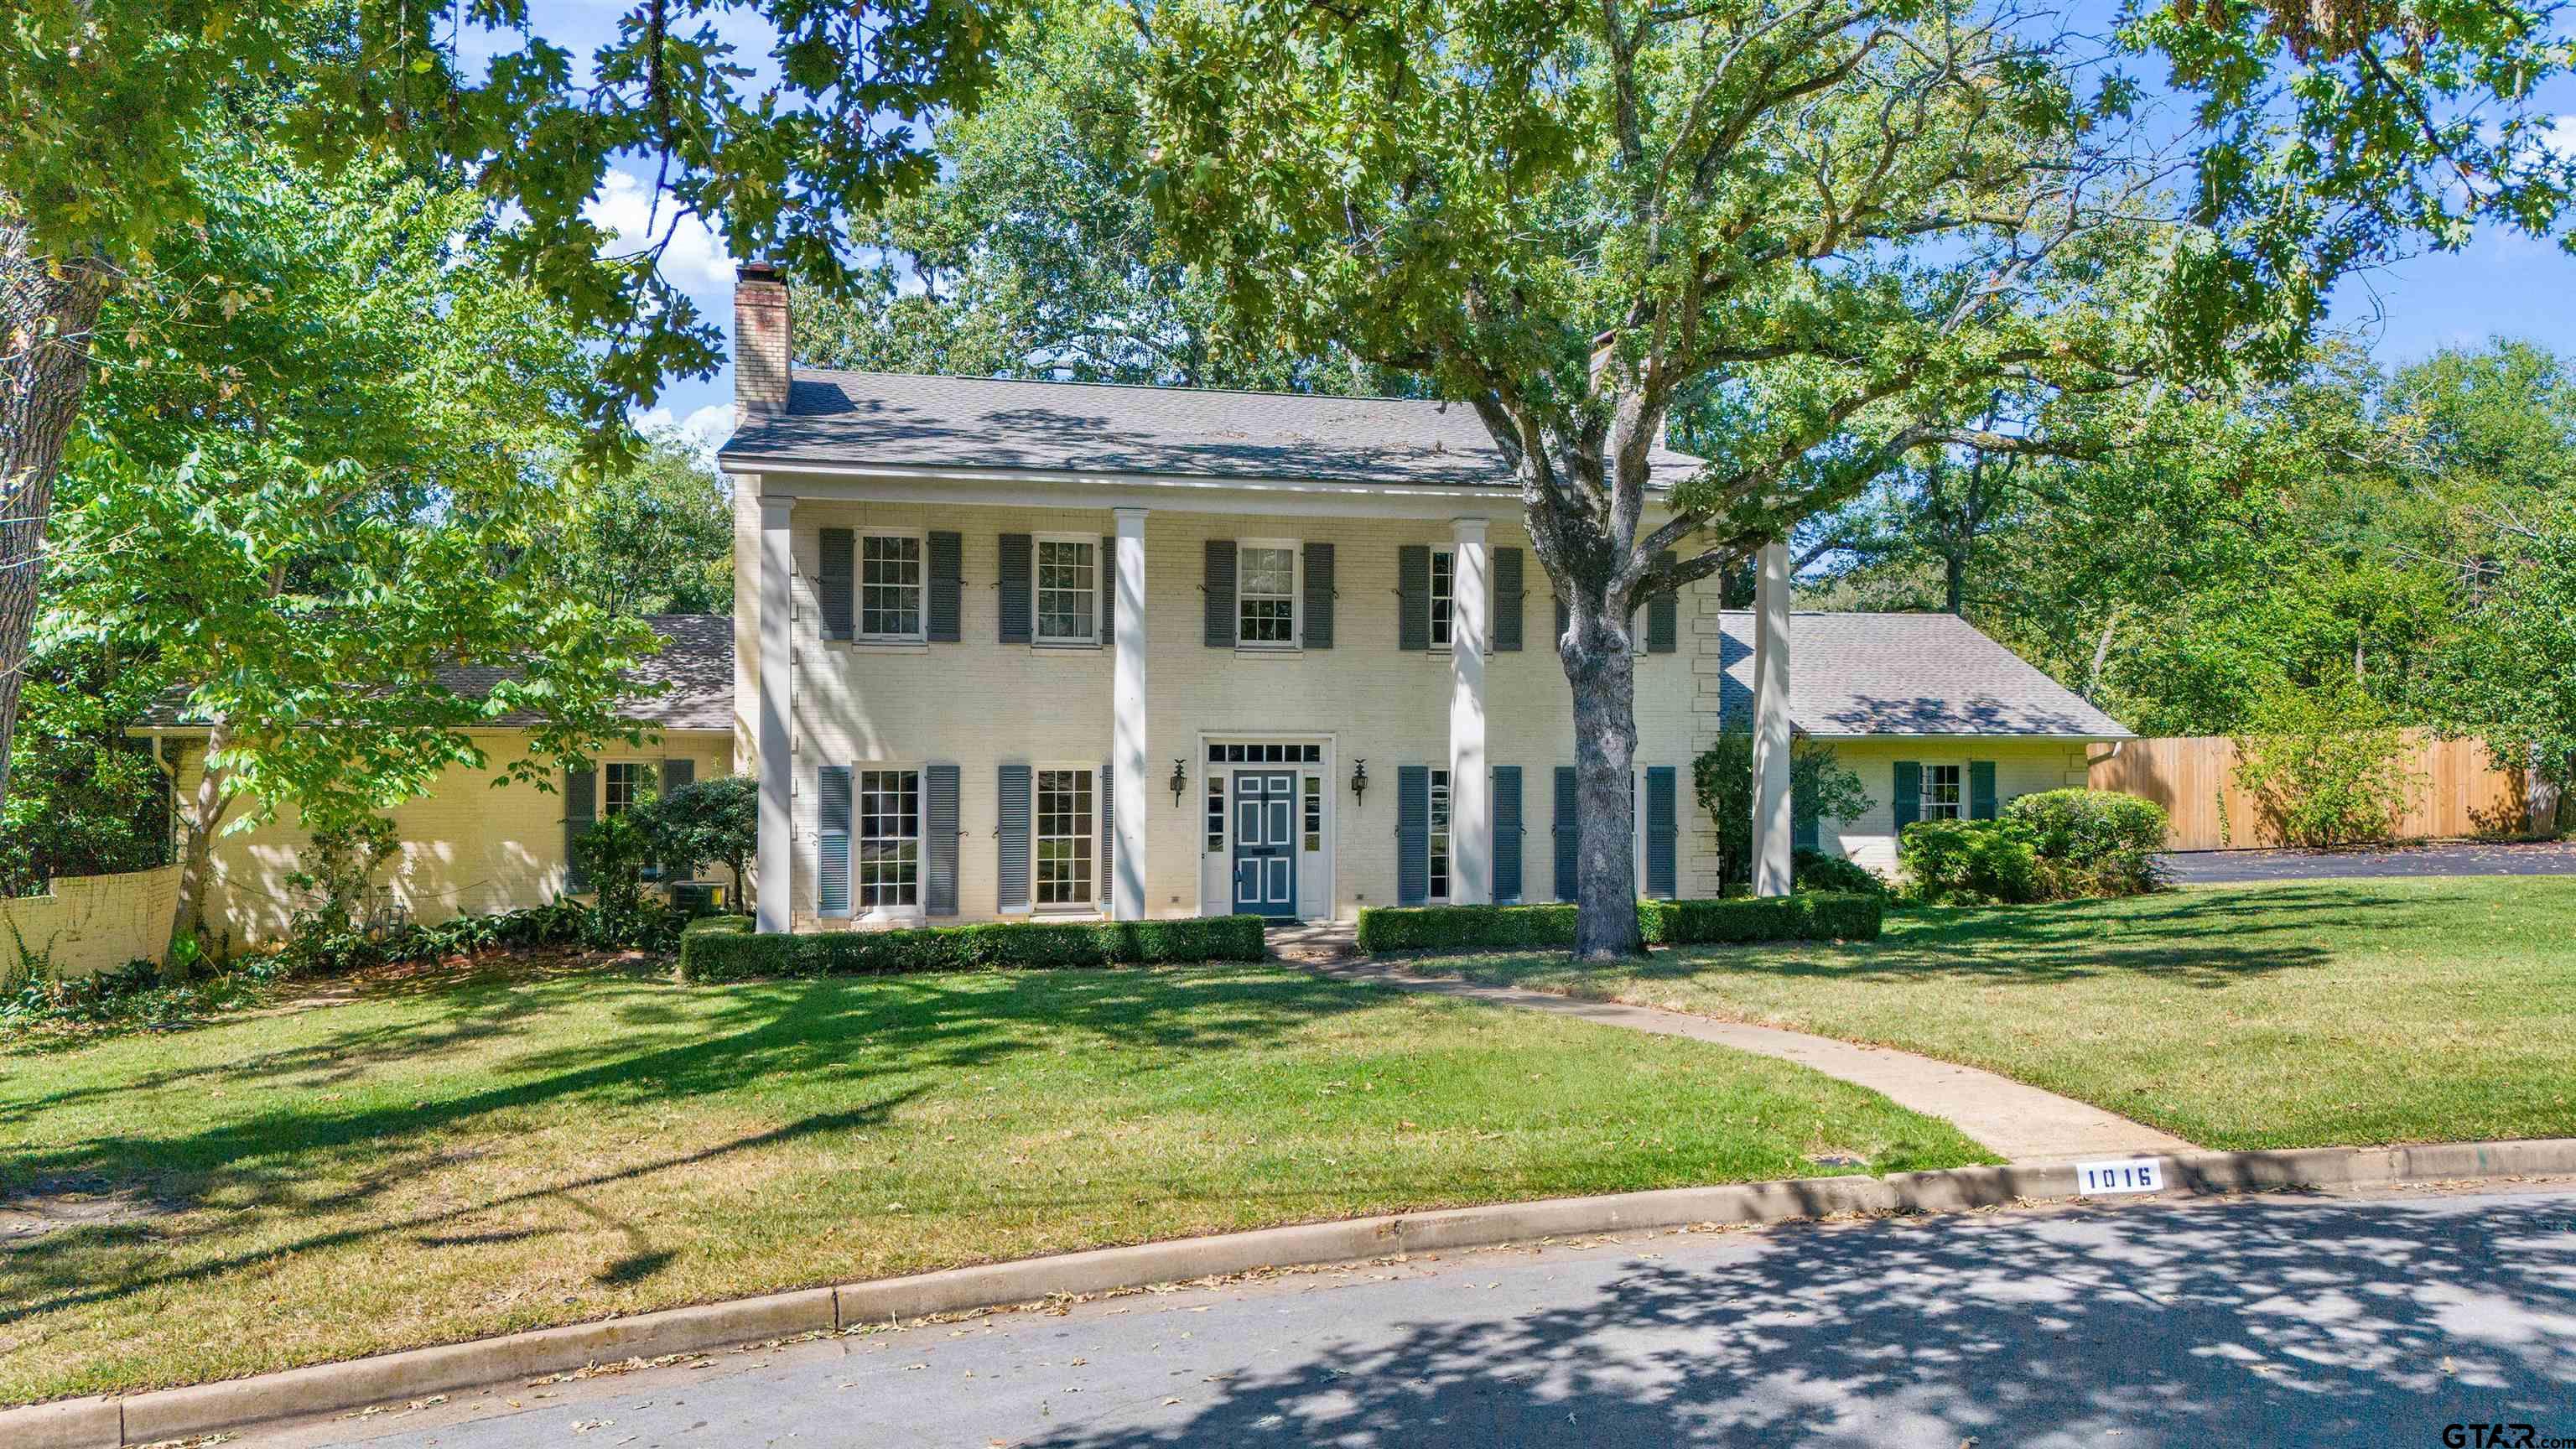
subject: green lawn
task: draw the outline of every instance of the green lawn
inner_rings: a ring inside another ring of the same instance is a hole
[[[962,975],[684,989],[638,971],[538,972],[376,983],[351,1002],[0,1058],[0,1215],[39,1201],[123,1201],[120,1215],[0,1246],[0,1403],[197,1380],[707,1299],[1116,1243],[1402,1209],[1821,1173],[1811,1155],[1855,1153],[1875,1172],[1987,1160],[1951,1128],[1802,1069],[1710,1047],[1257,968]]]
[[[2576,1136],[2576,878],[2486,878],[2326,882],[2186,890],[2141,898],[2015,908],[1914,910],[1891,914],[1884,938],[1873,944],[1683,949],[1629,971],[1571,970],[1561,958],[1494,956],[1442,960],[1474,977],[1782,1025],[1973,1063],[2146,1121],[2214,1149]]]

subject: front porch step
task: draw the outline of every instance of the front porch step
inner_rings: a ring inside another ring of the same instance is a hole
[[[1355,927],[1351,922],[1282,922],[1264,928],[1268,953],[1273,959],[1301,965],[1331,965],[1357,959]]]

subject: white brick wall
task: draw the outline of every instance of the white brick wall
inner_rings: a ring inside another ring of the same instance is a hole
[[[1330,768],[1336,915],[1396,900],[1396,768],[1447,763],[1448,656],[1397,649],[1397,547],[1451,542],[1447,520],[1323,519],[1185,513],[1156,508],[1146,522],[1149,617],[1149,798],[1118,806],[1148,810],[1148,912],[1159,916],[1200,913],[1205,771],[1200,732],[1305,733],[1334,736],[1338,753]],[[826,764],[953,762],[961,767],[960,919],[996,915],[998,765],[1105,762],[1109,749],[1111,658],[1106,650],[1056,650],[998,644],[997,539],[1003,532],[1113,534],[1110,511],[799,501],[794,511],[795,594],[796,914],[814,912],[815,770]],[[895,648],[823,642],[814,585],[822,527],[955,530],[963,535],[962,642]],[[1553,604],[1533,556],[1525,560],[1524,649],[1492,656],[1486,681],[1490,761],[1523,768],[1523,895],[1550,898],[1553,769],[1573,761],[1570,691],[1553,649]],[[1334,648],[1277,656],[1203,645],[1203,543],[1210,538],[1284,538],[1335,544],[1337,600]],[[1638,659],[1640,764],[1673,765],[1679,776],[1681,883],[1686,894],[1710,874],[1688,781],[1695,736],[1694,599],[1683,600],[1683,652]],[[738,590],[738,746],[749,769],[757,670],[756,588]],[[737,496],[738,556],[757,559],[758,499],[747,486]],[[1185,759],[1190,790],[1177,809],[1164,786],[1175,758]],[[1372,785],[1355,805],[1348,779],[1364,756]],[[1491,544],[1527,548],[1518,526],[1497,523]]]

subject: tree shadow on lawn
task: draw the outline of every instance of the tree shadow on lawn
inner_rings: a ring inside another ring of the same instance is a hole
[[[1173,1444],[1324,1443],[1359,1446],[1872,1444],[1898,1446],[2103,1442],[2346,1446],[2434,1443],[2453,1421],[2536,1421],[2546,1436],[2576,1401],[2576,1357],[2563,1328],[2576,1314],[2576,1238],[2558,1201],[2481,1206],[2277,1202],[1923,1221],[1773,1233],[1686,1263],[1625,1263],[1587,1300],[1508,1318],[1424,1281],[1401,1286],[1425,1305],[1420,1318],[1379,1328],[1365,1316],[1321,1344],[1277,1343],[1183,1421],[1152,1428],[1068,1429],[1031,1442],[1053,1449],[1136,1449]]]
[[[1043,971],[777,982],[690,989],[634,978],[469,985],[424,1023],[360,1025],[294,1051],[251,1058],[247,1074],[290,1077],[352,1053],[374,1063],[454,1042],[460,1020],[478,1037],[508,1032],[513,1018],[566,1006],[564,993],[621,991],[606,1014],[637,1033],[602,1032],[493,1059],[478,1090],[414,1102],[337,1108],[309,1099],[197,1130],[156,1133],[140,1118],[118,1134],[15,1153],[0,1168],[0,1201],[44,1182],[78,1178],[175,1204],[221,1202],[224,1215],[305,1207],[315,1178],[357,1176],[355,1186],[333,1189],[328,1206],[341,1213],[450,1163],[455,1133],[504,1114],[577,1112],[583,1104],[634,1106],[722,1094],[766,1082],[790,1083],[801,1095],[845,1090],[859,1106],[805,1115],[719,1145],[385,1223],[357,1226],[167,1271],[144,1270],[112,1282],[82,1281],[74,1265],[106,1241],[76,1228],[0,1258],[0,1324],[230,1272],[281,1256],[387,1237],[410,1237],[502,1207],[704,1163],[802,1138],[881,1127],[895,1108],[932,1091],[930,1082],[1081,1043],[1146,1048],[1132,1071],[1169,1070],[1183,1056],[1257,1042],[1396,998],[1383,989],[1255,967],[1218,970]],[[202,1067],[144,1079],[156,1086],[225,1069]],[[912,1084],[887,1094],[877,1062]],[[234,1229],[217,1219],[194,1233],[219,1236]],[[740,1109],[759,1113],[763,1098],[738,1095]],[[165,1224],[160,1241],[175,1246],[184,1230]]]

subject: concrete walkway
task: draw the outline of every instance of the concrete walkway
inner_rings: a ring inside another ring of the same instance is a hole
[[[2035,1164],[2200,1151],[2192,1143],[2112,1113],[1987,1071],[1888,1048],[1871,1047],[1804,1033],[1622,1003],[1589,1001],[1529,990],[1414,975],[1387,963],[1365,960],[1315,966],[1325,974],[1459,999],[1552,1013],[1627,1029],[1710,1042],[1792,1062],[1877,1092],[1911,1110],[1944,1119],[2009,1162]]]

